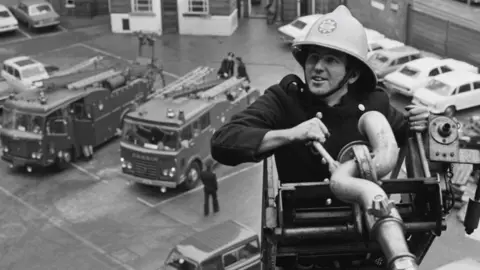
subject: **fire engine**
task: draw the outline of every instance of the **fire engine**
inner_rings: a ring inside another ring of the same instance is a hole
[[[226,80],[220,79],[207,79],[212,73],[213,69],[205,67],[199,67],[166,87],[157,93],[156,97],[126,115],[121,142],[121,161],[122,171],[128,181],[160,187],[161,191],[165,192],[167,188],[176,188],[181,186],[186,189],[191,189],[197,186],[200,172],[204,163],[211,158],[210,149],[210,139],[214,131],[230,119],[232,115],[246,108],[259,96],[259,90],[251,89],[246,84],[244,79],[231,78]]]
[[[151,92],[152,80],[143,78],[149,70],[146,66],[133,65],[121,70],[111,69],[87,71],[58,77],[45,80],[41,89],[24,92],[9,97],[5,102],[0,136],[3,147],[2,160],[10,163],[10,167],[26,167],[28,172],[32,172],[32,167],[56,165],[61,169],[75,159],[87,153],[93,153],[93,148],[106,142],[118,134],[117,130],[121,125],[122,117],[137,104],[144,102]]]
[[[278,267],[285,269],[300,269],[299,264],[307,269],[406,270],[417,270],[436,237],[440,237],[447,228],[445,217],[453,207],[452,164],[472,164],[477,167],[480,163],[480,147],[476,145],[465,145],[460,138],[460,125],[452,118],[441,115],[431,115],[426,134],[410,133],[403,149],[399,149],[389,123],[382,114],[373,111],[365,113],[360,119],[358,127],[367,140],[354,142],[344,147],[336,159],[340,164],[334,171],[330,178],[311,183],[294,182],[282,183],[278,176],[273,156],[264,161],[262,212],[262,257],[263,269],[274,269]],[[475,195],[469,201],[464,224],[466,233],[471,234],[478,227],[480,216],[480,184]],[[328,163],[335,164],[335,159],[318,143],[313,143],[315,149]],[[397,179],[404,160],[407,168],[407,176],[403,179]]]

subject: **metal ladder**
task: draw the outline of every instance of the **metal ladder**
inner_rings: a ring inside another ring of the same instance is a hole
[[[71,90],[76,89],[80,89],[94,84],[103,81],[112,77],[117,76],[123,73],[123,71],[118,71],[111,69],[109,70],[101,73],[81,80],[71,83],[67,85],[67,88]]]
[[[210,74],[215,69],[208,67],[204,66],[200,66],[186,74],[180,78],[163,88],[157,90],[148,97],[149,99],[157,97],[166,95],[166,94],[183,90],[187,87],[190,86],[201,83],[200,81]]]
[[[237,87],[242,84],[245,80],[245,78],[237,79],[239,78],[230,78],[224,82],[202,93],[198,93],[198,97],[202,99],[212,99],[219,95],[224,93],[230,90],[235,87]]]
[[[183,97],[210,89],[220,84],[226,80],[223,79],[217,79],[209,81],[202,83],[193,85],[179,91],[175,91],[165,94],[164,95],[165,98],[174,98],[172,99]]]

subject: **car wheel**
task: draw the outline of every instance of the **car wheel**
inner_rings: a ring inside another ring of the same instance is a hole
[[[450,106],[446,108],[444,114],[444,115],[449,117],[453,117],[456,112],[456,107],[454,106]]]
[[[188,190],[190,190],[194,188],[198,185],[200,178],[200,166],[198,162],[192,162],[187,172],[186,178],[183,184],[184,188]]]

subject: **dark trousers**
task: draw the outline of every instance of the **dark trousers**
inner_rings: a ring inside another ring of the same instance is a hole
[[[209,200],[211,196],[212,198],[213,202],[213,209],[215,213],[219,212],[219,205],[218,201],[217,194],[216,190],[205,190],[204,188],[204,214],[207,215],[209,214]]]

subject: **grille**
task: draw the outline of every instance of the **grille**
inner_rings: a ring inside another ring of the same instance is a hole
[[[147,179],[157,180],[159,176],[159,169],[158,169],[160,166],[159,162],[143,160],[139,159],[135,159],[132,163],[133,169],[133,173],[135,176]]]
[[[16,141],[12,140],[9,144],[9,153],[13,156],[15,156],[25,158],[29,158],[30,156],[30,152],[28,151],[28,147],[29,143],[27,143],[24,141],[19,141],[21,140]]]

